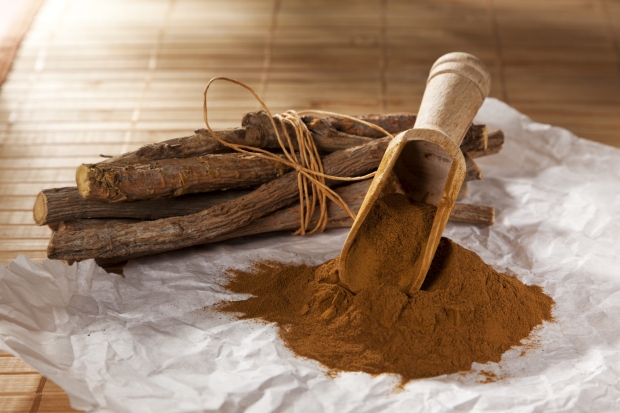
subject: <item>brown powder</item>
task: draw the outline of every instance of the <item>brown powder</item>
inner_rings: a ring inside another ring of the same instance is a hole
[[[503,353],[529,335],[532,329],[544,320],[551,320],[552,299],[544,294],[540,287],[525,285],[515,278],[495,271],[475,254],[446,238],[442,238],[422,289],[407,296],[397,286],[398,274],[390,274],[389,269],[400,268],[401,257],[393,252],[399,249],[383,248],[381,234],[377,234],[378,250],[388,258],[389,268],[380,268],[384,282],[353,294],[338,284],[337,258],[317,267],[269,262],[257,263],[251,271],[233,271],[227,288],[235,292],[253,294],[248,300],[224,303],[220,307],[221,311],[239,313],[241,318],[257,318],[278,324],[280,334],[286,345],[300,356],[315,359],[333,371],[363,371],[371,374],[392,373],[400,374],[403,381],[469,370],[473,362],[499,361]],[[396,225],[402,214],[383,215],[384,223]],[[415,236],[401,239],[414,249],[419,241]],[[408,205],[424,216],[419,205]]]
[[[377,200],[362,223],[348,254],[347,272],[355,275],[355,280],[347,280],[348,287],[354,291],[384,284],[399,286],[402,291],[407,291],[417,267],[422,248],[429,236],[436,210],[435,206],[428,204],[413,202],[405,194],[393,193]]]

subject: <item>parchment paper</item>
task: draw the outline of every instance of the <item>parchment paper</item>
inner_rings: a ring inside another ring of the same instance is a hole
[[[395,388],[399,378],[392,375],[371,376],[363,373],[344,373],[332,379],[316,361],[297,358],[282,344],[274,326],[234,319],[205,308],[219,301],[244,299],[223,289],[227,267],[243,268],[259,258],[320,263],[338,254],[347,231],[338,230],[308,237],[262,236],[135,260],[125,266],[125,278],[105,273],[90,260],[70,266],[57,262],[35,263],[22,256],[0,270],[0,348],[18,356],[69,393],[73,407],[95,412],[269,412],[273,411],[334,412],[436,412],[459,411],[498,412],[609,412],[620,410],[620,150],[580,139],[563,129],[535,123],[503,103],[488,98],[476,120],[505,131],[507,139],[502,153],[478,160],[486,179],[471,184],[467,202],[495,206],[497,221],[491,228],[449,223],[445,234],[478,254],[495,268],[518,276],[524,283],[541,285],[556,302],[553,323],[544,323],[524,345],[506,352],[500,363],[474,364],[471,372],[413,381],[400,390]]]

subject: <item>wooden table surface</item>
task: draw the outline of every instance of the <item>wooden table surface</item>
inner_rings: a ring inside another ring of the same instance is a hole
[[[81,163],[99,161],[99,154],[114,155],[138,148],[141,144],[186,135],[202,125],[201,102],[202,89],[211,77],[220,75],[238,78],[256,89],[274,112],[292,109],[317,108],[351,114],[417,111],[430,65],[442,54],[456,50],[475,54],[486,62],[494,76],[491,94],[538,121],[568,128],[580,136],[620,148],[620,3],[610,0],[450,0],[436,1],[380,0],[371,1],[285,0],[262,1],[239,0],[45,0],[22,44],[7,79],[0,89],[0,262],[6,264],[22,253],[37,261],[44,259],[50,229],[33,225],[31,210],[36,194],[44,188],[74,185],[74,170]],[[0,353],[0,412],[72,412],[65,392],[12,356]],[[249,94],[234,85],[216,85],[210,98],[212,124],[220,127],[237,125],[243,113],[258,107]]]

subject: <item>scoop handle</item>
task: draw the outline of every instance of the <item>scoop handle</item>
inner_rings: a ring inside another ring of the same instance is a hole
[[[454,52],[442,56],[432,66],[415,124],[413,129],[430,129],[439,131],[450,138],[455,144],[460,145],[469,127],[471,122],[490,90],[490,73],[482,61],[470,54],[459,52]]]

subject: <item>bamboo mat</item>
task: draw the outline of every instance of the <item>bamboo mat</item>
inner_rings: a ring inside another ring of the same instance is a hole
[[[141,144],[190,134],[201,125],[201,92],[212,76],[223,75],[240,79],[256,89],[274,112],[290,109],[317,108],[355,114],[417,110],[430,65],[439,56],[452,50],[474,53],[489,65],[493,78],[492,96],[500,98],[538,121],[566,127],[578,135],[620,147],[620,4],[610,0],[452,0],[434,1],[378,0],[373,1],[279,0],[264,2],[245,0],[46,0],[19,49],[12,70],[0,91],[0,261],[5,264],[21,253],[39,261],[44,258],[50,229],[32,225],[31,208],[37,193],[44,188],[72,185],[75,167],[84,162],[96,162],[100,154],[113,155],[138,148]],[[71,412],[66,394],[16,358],[0,354],[0,412]],[[212,125],[222,127],[238,125],[243,113],[259,106],[242,88],[216,84],[210,99]]]
[[[15,55],[20,43],[28,29],[43,0],[22,0],[18,2],[13,0],[0,0],[0,85],[3,83],[11,67]]]

